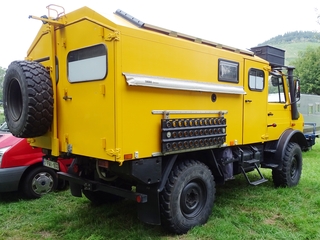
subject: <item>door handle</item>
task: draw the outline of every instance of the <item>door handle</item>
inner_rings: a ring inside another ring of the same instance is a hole
[[[252,100],[245,100],[246,103],[248,103],[252,102]]]
[[[270,112],[269,111],[268,116],[273,116],[273,114],[274,113]]]

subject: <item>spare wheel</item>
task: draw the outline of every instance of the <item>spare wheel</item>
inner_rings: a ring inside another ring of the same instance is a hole
[[[17,137],[24,138],[38,137],[46,133],[50,127],[53,119],[53,95],[52,82],[48,70],[38,62],[22,61],[14,61],[9,66],[6,72],[3,85],[3,99],[5,119],[12,134]]]

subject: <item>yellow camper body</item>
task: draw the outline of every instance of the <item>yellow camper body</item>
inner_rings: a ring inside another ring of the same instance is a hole
[[[268,89],[269,63],[251,53],[218,45],[216,47],[203,43],[199,39],[189,40],[182,37],[168,35],[150,30],[142,29],[115,15],[111,20],[99,15],[91,9],[85,7],[61,17],[61,24],[43,25],[28,52],[27,60],[40,61],[45,66],[51,69],[52,79],[56,79],[55,103],[56,107],[52,129],[48,134],[31,140],[33,146],[51,149],[55,153],[65,152],[102,159],[122,162],[122,161],[148,157],[161,154],[161,133],[160,124],[165,112],[170,112],[170,118],[179,119],[187,119],[218,118],[222,113],[226,120],[226,134],[222,146],[229,146],[235,144],[241,145],[268,141],[278,139],[285,129],[292,128],[303,130],[303,118],[290,122],[291,107],[272,110],[275,104],[268,104]],[[254,77],[248,73],[253,69],[259,70],[264,77],[263,89],[249,89],[249,79]],[[90,51],[100,51],[104,51],[102,56],[71,62],[72,55],[80,55]],[[285,120],[276,128],[267,127],[276,117]],[[219,69],[219,65],[227,71],[233,71],[237,75],[223,80],[224,69]],[[268,111],[274,111],[274,117],[267,116]],[[104,64],[103,69],[98,64]],[[73,71],[78,71],[77,77]],[[286,102],[290,101],[286,95]],[[79,68],[74,70],[73,65]]]
[[[272,176],[275,186],[291,187],[299,184],[302,168],[301,150],[307,150],[315,143],[308,141],[302,132],[304,123],[302,115],[297,111],[296,103],[299,98],[299,81],[293,78],[294,68],[283,66],[282,50],[268,46],[255,48],[251,51],[238,49],[165,29],[144,23],[119,9],[111,17],[105,17],[86,7],[67,14],[60,6],[61,11],[54,10],[57,6],[50,5],[48,17],[29,17],[40,20],[43,24],[28,51],[25,61],[16,61],[10,64],[4,82],[4,110],[8,127],[15,136],[27,138],[32,146],[42,148],[45,155],[43,161],[45,166],[52,167],[58,156],[75,158],[68,173],[58,173],[60,178],[70,181],[71,194],[79,197],[83,194],[93,202],[115,201],[124,197],[138,202],[138,216],[142,221],[152,224],[162,224],[175,233],[184,233],[194,226],[205,223],[212,212],[216,183],[223,183],[243,173],[250,185],[257,185],[267,181],[260,172],[259,167],[272,169]],[[247,173],[257,170],[259,178],[254,180]],[[50,17],[52,11],[58,14]]]

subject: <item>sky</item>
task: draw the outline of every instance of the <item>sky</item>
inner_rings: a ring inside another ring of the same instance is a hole
[[[317,21],[317,17],[320,13],[316,9],[320,9],[320,0],[270,0],[266,1],[248,0],[145,0],[75,0],[50,0],[12,0],[1,3],[0,24],[1,28],[0,37],[0,67],[7,68],[10,63],[15,60],[23,60],[29,47],[41,26],[41,21],[27,18],[31,15],[38,16],[48,15],[47,5],[54,4],[64,7],[66,13],[73,11],[86,5],[102,15],[110,15],[119,8],[143,22],[200,38],[242,49],[249,49],[273,37],[294,31],[320,31],[320,25]]]

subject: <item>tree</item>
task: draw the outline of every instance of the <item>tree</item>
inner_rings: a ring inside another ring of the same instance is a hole
[[[4,77],[6,70],[5,68],[0,67],[0,100],[2,103],[3,91],[3,85]]]
[[[296,67],[295,73],[299,78],[300,79],[301,91],[303,93],[320,95],[320,47],[315,48],[309,47],[304,51],[303,52],[299,52],[298,57],[293,61],[290,64]]]

